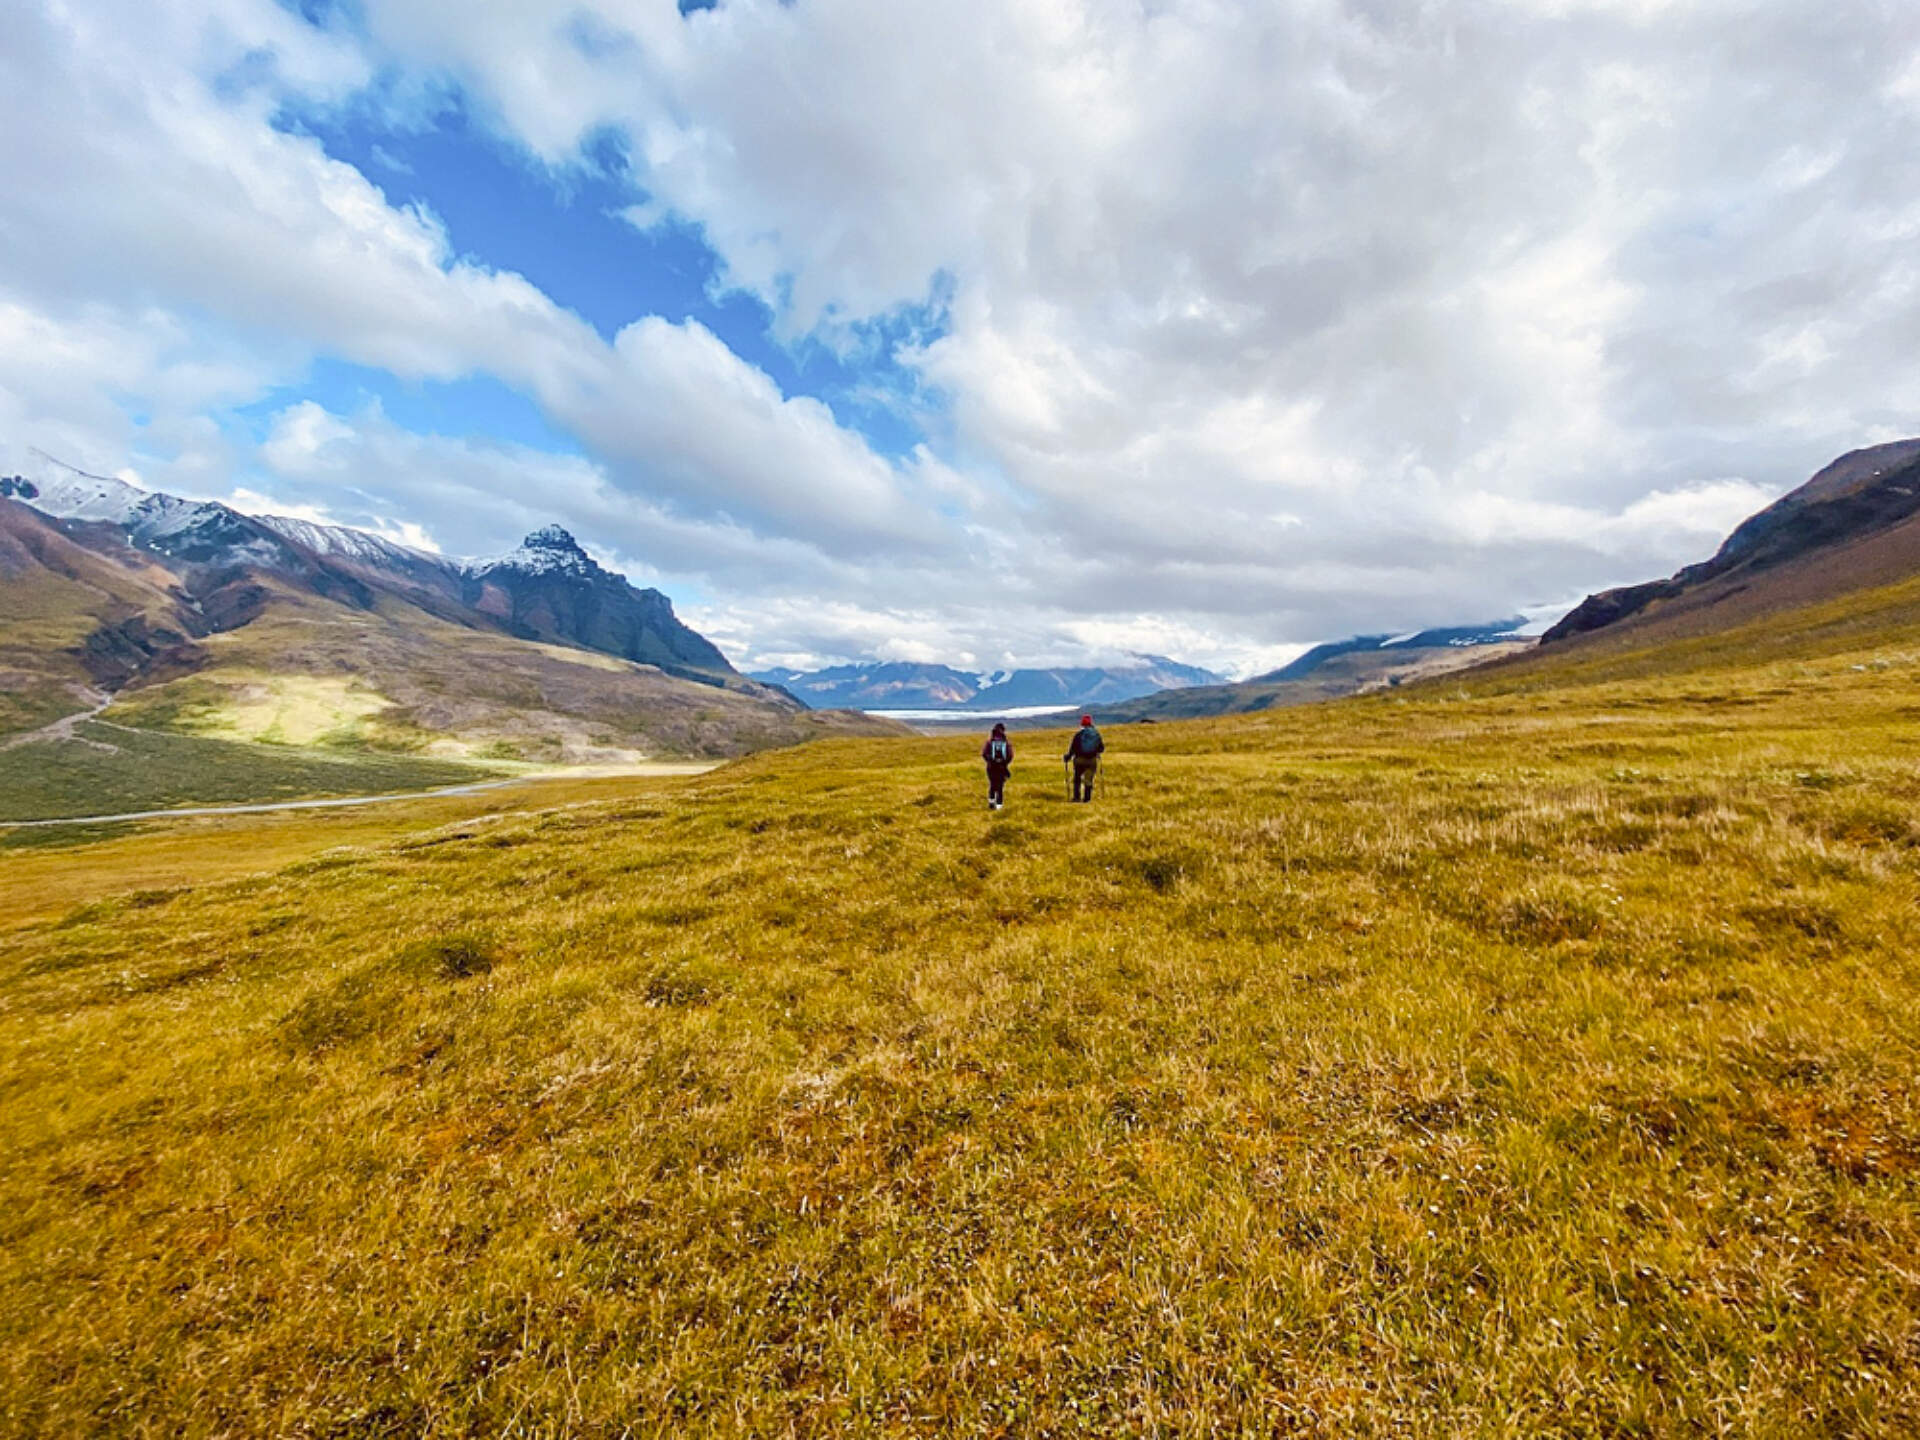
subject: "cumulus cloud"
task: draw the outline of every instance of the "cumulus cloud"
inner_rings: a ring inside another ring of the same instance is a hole
[[[911,546],[876,557],[839,558],[786,536],[766,535],[723,518],[694,519],[629,494],[601,461],[467,438],[418,435],[396,424],[373,404],[349,416],[303,400],[276,412],[255,457],[259,478],[215,497],[251,513],[276,513],[370,530],[408,544],[479,558],[542,524],[562,522],[603,562],[642,584],[657,584],[681,602],[681,610],[741,664],[824,663],[851,655],[897,658],[947,657],[949,663],[993,667],[1069,660],[1092,653],[1113,660],[1154,630],[1150,620],[1113,634],[1082,633],[1074,615],[1043,607],[1012,607],[970,567],[927,567]],[[1189,627],[1181,635],[1204,661],[1240,653]]]
[[[203,404],[254,395],[316,354],[334,355],[411,379],[452,379],[484,371],[522,389],[605,458],[612,484],[696,516],[727,518],[775,535],[843,550],[947,544],[914,501],[928,466],[886,462],[812,399],[788,397],[696,323],[640,318],[610,344],[520,276],[455,257],[432,215],[394,208],[361,173],[269,123],[277,99],[291,86],[310,96],[366,79],[334,41],[264,2],[128,8],[126,25],[92,24],[61,6],[25,13],[3,71],[11,105],[31,120],[0,166],[8,185],[10,267],[0,282],[0,322],[22,338],[19,368],[48,353],[78,372],[71,403],[103,449],[128,430],[116,397]],[[7,395],[22,430],[58,423],[43,371],[10,383]],[[253,78],[226,97],[196,75],[230,75],[237,67]],[[251,364],[222,370],[218,355],[242,352]]]
[[[537,527],[558,521],[576,532],[588,547],[642,581],[652,577],[704,575],[746,580],[767,566],[811,572],[818,582],[832,579],[830,564],[816,550],[787,538],[766,538],[728,521],[694,521],[623,492],[606,465],[595,460],[481,439],[420,435],[393,423],[376,404],[348,416],[304,400],[276,413],[256,457],[265,468],[262,485],[241,509],[323,514],[330,522],[389,533],[426,532],[446,552],[477,557],[497,552]]]
[[[373,32],[414,64],[442,66],[490,100],[506,133],[556,160],[609,126],[629,134],[645,214],[694,220],[726,259],[730,280],[775,304],[792,330],[827,330],[922,300],[936,274],[955,285],[948,333],[904,358],[951,397],[960,443],[1013,485],[1023,505],[1017,564],[1038,590],[1106,607],[1141,602],[1327,631],[1520,604],[1540,585],[1625,579],[1689,559],[1734,502],[1764,501],[1846,446],[1920,425],[1920,380],[1902,359],[1918,339],[1920,129],[1912,99],[1917,33],[1885,8],[1813,9],[1794,3],[1383,6],[1320,0],[1267,8],[1194,0],[1135,7],[1003,0],[904,7],[882,0],[734,0],[681,21],[671,3],[585,6],[565,23],[525,7],[491,6],[479,25],[454,25],[451,0],[383,0],[368,9]]]
[[[499,376],[580,441],[585,459],[406,435],[380,415],[282,414],[249,482],[307,504],[327,486],[360,486],[354,512],[421,526],[455,550],[532,518],[529,494],[652,575],[698,588],[703,615],[741,649],[792,655],[937,652],[984,665],[1144,647],[1247,665],[1313,638],[1490,617],[1697,560],[1740,518],[1844,449],[1920,430],[1920,33],[1893,7],[1810,7],[1793,0],[1532,0],[1532,4],[1051,0],[730,0],[682,18],[673,0],[584,0],[561,10],[492,0],[366,0],[354,35],[306,27],[266,0],[73,9],[18,0],[0,73],[27,125],[0,164],[10,255],[0,325],[45,334],[76,383],[58,388],[0,363],[0,424],[126,443],[115,395],[157,393],[186,474],[246,466],[195,422],[232,395],[327,352],[410,377]],[[609,343],[520,277],[453,256],[434,216],[392,208],[365,178],[269,122],[284,95],[323,105],[389,74],[458,86],[507,142],[562,168],[613,133],[626,144],[636,224],[687,224],[718,251],[725,283],[764,298],[783,337],[857,348],[889,317],[931,305],[937,321],[893,356],[941,406],[928,447],[890,459],[811,398],[786,394],[701,325],[639,315]]]

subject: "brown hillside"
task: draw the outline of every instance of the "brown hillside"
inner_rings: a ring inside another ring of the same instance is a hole
[[[185,646],[206,627],[168,572],[137,551],[97,552],[69,537],[60,526],[14,500],[0,498],[0,733],[34,729],[98,701],[98,692],[116,687],[159,653]]]
[[[1787,561],[1764,567],[1742,567],[1692,586],[1602,628],[1560,639],[1521,657],[1495,662],[1488,673],[1502,676],[1580,668],[1611,674],[1624,664],[1635,670],[1668,669],[1697,662],[1703,647],[1729,650],[1728,660],[1792,654],[1838,633],[1868,628],[1894,633],[1920,623],[1920,515],[1913,515],[1877,532],[1805,552]]]
[[[1895,535],[1920,513],[1920,439],[1852,451],[1827,466],[1804,484],[1741,523],[1711,559],[1685,568],[1671,577],[1593,594],[1543,635],[1542,644],[1550,648],[1580,635],[1611,629],[1632,619],[1719,603],[1757,585],[1749,604],[1806,604],[1864,586],[1886,583],[1912,570],[1899,557],[1910,552],[1910,541],[1900,540],[1868,552],[1857,548],[1877,537]],[[1808,572],[1782,583],[1769,577],[1785,569]],[[1828,567],[1834,572],[1824,579],[1812,573]]]
[[[109,718],[117,723],[209,738],[472,758],[591,764],[670,756],[721,758],[833,734],[905,733],[892,722],[836,712],[810,712],[779,692],[730,673],[694,677],[577,646],[499,632],[422,587],[374,586],[361,569],[318,555],[296,573],[247,566],[175,565],[128,545],[115,527],[51,519],[14,500],[0,501],[0,734],[30,731],[113,698]],[[675,626],[662,597],[658,629]]]
[[[366,610],[335,603],[263,574],[255,578],[264,599],[258,619],[205,641],[191,668],[160,667],[120,694],[108,717],[122,723],[211,737],[563,763],[600,763],[666,756],[727,757],[834,733],[895,733],[891,722],[774,704],[754,693],[681,679],[649,666],[578,648],[535,642],[449,623],[388,595]]]

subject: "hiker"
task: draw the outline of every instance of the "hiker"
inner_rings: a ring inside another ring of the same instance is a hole
[[[1014,751],[1007,737],[1005,723],[995,723],[989,738],[982,747],[981,756],[986,765],[989,810],[998,810],[1003,807],[1005,786],[1010,770]]]
[[[1063,761],[1070,761],[1072,765],[1072,798],[1074,802],[1091,802],[1100,756],[1104,750],[1104,742],[1090,715],[1081,715],[1080,728],[1072,738]]]

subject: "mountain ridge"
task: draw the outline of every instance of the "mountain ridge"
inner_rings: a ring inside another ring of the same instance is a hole
[[[565,528],[551,524],[533,531],[513,550],[496,557],[453,560],[358,529],[278,516],[251,516],[216,501],[191,501],[86,472],[44,456],[49,472],[36,481],[17,475],[0,481],[0,492],[56,519],[115,525],[133,547],[187,566],[271,569],[362,609],[373,606],[372,588],[396,588],[444,619],[481,621],[526,639],[583,646],[708,684],[742,678],[716,647],[678,619],[667,596],[656,590],[639,588],[593,561]]]
[[[1535,641],[1499,627],[1510,622],[1499,622],[1494,626],[1441,627],[1404,636],[1370,635],[1323,643],[1275,671],[1241,682],[1163,691],[1106,707],[1097,718],[1118,724],[1244,714],[1380,691],[1478,666],[1531,649]]]
[[[1666,578],[1613,588],[1590,595],[1542,635],[1542,646],[1552,646],[1644,616],[1742,579],[1750,585],[1765,572],[1789,566],[1821,552],[1888,533],[1920,514],[1920,438],[1855,449],[1829,463],[1803,484],[1740,523],[1710,559],[1685,567]]]
[[[1342,656],[1365,652],[1446,648],[1469,648],[1481,645],[1505,643],[1521,639],[1519,632],[1527,623],[1523,615],[1508,619],[1473,625],[1428,628],[1408,634],[1394,635],[1377,633],[1317,644],[1286,665],[1249,679],[1248,684],[1301,680]]]
[[[668,755],[727,756],[831,733],[890,733],[889,722],[808,710],[793,696],[740,675],[717,647],[677,618],[669,598],[603,568],[560,526],[538,528],[507,554],[479,561],[449,560],[363,532],[282,517],[250,517],[218,502],[181,500],[49,461],[45,476],[0,479],[17,574],[0,578],[0,604],[8,614],[45,611],[31,635],[12,625],[4,661],[26,699],[0,709],[0,728],[17,731],[108,692],[113,720],[195,736],[486,758],[603,763]],[[106,576],[137,572],[147,577],[136,598],[119,579],[88,589],[62,577],[82,553]]]

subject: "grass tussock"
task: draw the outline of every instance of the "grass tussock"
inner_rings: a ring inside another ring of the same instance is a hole
[[[1070,806],[1045,768],[1017,771],[1007,812],[991,816],[964,742],[847,742],[748,761],[691,783],[336,851],[262,877],[119,894],[0,934],[0,1426],[15,1433],[720,1435],[735,1434],[1913,1435],[1920,1411],[1920,855],[1910,674],[1857,658],[1528,693],[1398,695],[1225,722],[1112,732],[1099,803]]]

